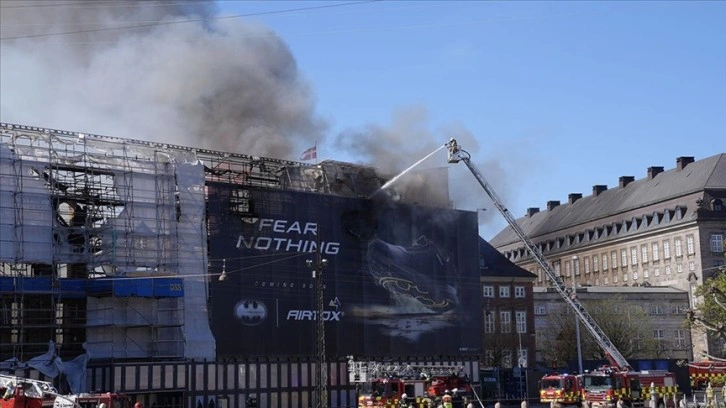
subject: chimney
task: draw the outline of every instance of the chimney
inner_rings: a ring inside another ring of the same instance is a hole
[[[623,176],[619,177],[619,187],[623,188],[624,187],[628,185],[630,183],[634,181],[634,177],[632,176]]]
[[[583,197],[581,193],[570,193],[568,196],[568,203],[571,204],[572,204]]]
[[[689,164],[694,162],[694,157],[692,156],[681,156],[676,159],[677,167],[678,170],[682,170],[684,168]]]
[[[537,207],[531,207],[527,209],[526,214],[527,217],[530,217],[539,212],[539,208]]]
[[[607,185],[594,185],[592,189],[592,192],[593,196],[597,196],[601,193],[607,190]]]
[[[556,207],[560,205],[560,201],[551,200],[553,201],[547,201],[547,207],[548,211],[550,211],[554,209]]]
[[[652,179],[656,177],[656,176],[664,171],[664,167],[660,166],[650,166],[652,167],[648,167],[647,172],[648,179]]]

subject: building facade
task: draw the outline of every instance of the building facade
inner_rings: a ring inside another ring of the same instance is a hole
[[[461,366],[476,383],[481,346],[481,301],[477,213],[451,209],[441,175],[419,175],[416,186],[380,190],[387,179],[368,167],[330,161],[309,164],[157,143],[0,123],[0,370],[14,374],[66,379],[71,392],[98,390],[124,392],[147,406],[244,408],[253,397],[262,406],[294,408],[328,401],[322,406],[354,406],[356,385],[347,376],[348,355],[362,361],[392,361]],[[439,177],[435,184],[425,177]]]
[[[481,361],[484,367],[519,368],[533,367],[536,360],[535,353],[536,348],[534,308],[535,304],[533,292],[535,275],[515,265],[509,261],[484,240],[480,239],[482,301],[482,324],[483,352]]]
[[[628,360],[647,359],[671,359],[693,361],[690,327],[684,315],[689,306],[688,292],[670,287],[646,286],[629,287],[615,286],[584,286],[576,288],[576,294],[579,300],[595,319],[603,322],[602,330],[612,333],[611,341],[624,341],[624,346],[620,350]],[[576,356],[574,346],[564,353],[552,353],[558,344],[561,348],[571,346],[572,340],[576,340],[569,329],[577,321],[574,311],[562,299],[560,294],[553,288],[539,286],[534,288],[534,302],[535,328],[537,343],[537,366],[557,368],[572,366]],[[581,351],[583,343],[593,344],[588,340],[591,336],[585,326],[580,323]],[[595,359],[593,354],[581,353],[579,357],[589,361]],[[630,331],[628,338],[622,339],[626,331]],[[655,367],[634,367],[636,369],[651,369]],[[567,341],[561,341],[563,336],[568,337]],[[557,356],[565,356],[557,361]]]
[[[676,158],[676,167],[666,171],[660,166],[648,167],[646,177],[637,180],[631,176],[622,176],[614,189],[601,184],[593,186],[592,194],[585,197],[579,193],[570,194],[567,202],[549,201],[545,212],[533,207],[517,222],[536,244],[561,278],[578,285],[631,287],[654,286],[670,286],[689,293],[690,308],[698,301],[693,295],[696,287],[712,276],[724,265],[724,237],[726,230],[726,154],[719,154],[697,161],[692,157]],[[489,241],[511,261],[537,275],[536,286],[548,286],[548,280],[510,228],[506,228]],[[700,356],[703,352],[722,357],[722,347],[716,340],[694,328],[692,334],[693,356]],[[665,332],[665,341],[672,343],[675,339]]]

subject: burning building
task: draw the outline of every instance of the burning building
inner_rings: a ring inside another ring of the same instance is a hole
[[[322,344],[330,407],[354,405],[355,387],[348,381],[347,358],[462,364],[476,380],[481,340],[477,213],[451,209],[443,171],[420,172],[405,188],[380,190],[388,178],[369,167],[331,161],[311,164],[126,139],[0,123],[0,359],[3,370],[34,375],[39,371],[80,391],[94,389],[122,391],[151,406],[190,407],[242,407],[253,397],[263,406],[297,407],[311,405]]]

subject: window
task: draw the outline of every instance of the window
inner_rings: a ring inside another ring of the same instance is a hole
[[[652,260],[654,261],[658,261],[659,259],[659,244],[656,242],[652,244]]]
[[[622,249],[621,252],[621,264],[623,267],[627,266],[628,262],[628,258],[627,251],[626,249]]]
[[[588,275],[590,274],[591,265],[590,263],[590,259],[589,257],[585,257],[584,260],[585,274]]]
[[[485,364],[488,366],[494,366],[495,364],[495,355],[493,350],[489,349],[485,351]]]
[[[494,292],[494,288],[495,287],[486,285],[484,286],[483,287],[483,297],[488,298],[493,298],[495,297]]]
[[[517,350],[518,362],[518,366],[522,368],[526,368],[527,366],[528,354],[528,350],[523,348],[521,348]]]
[[[500,286],[499,289],[499,294],[500,298],[509,298],[510,296],[510,287],[508,286]]]
[[[607,254],[603,254],[602,257],[602,267],[603,271],[607,271],[608,269],[608,256]]]
[[[649,275],[649,271],[648,269],[644,269],[643,272],[643,277],[646,279],[650,277]]]
[[[695,261],[689,261],[689,271],[693,272],[693,270],[694,272],[696,268],[695,265]]]
[[[710,241],[711,245],[711,252],[721,253],[724,252],[723,239],[723,235],[719,234],[712,234],[711,237]]]
[[[596,255],[592,257],[593,266],[592,264],[593,270],[593,272],[597,273],[598,271],[599,273],[599,257],[600,256]]]
[[[637,247],[631,247],[630,251],[631,255],[631,265],[637,265],[638,261],[638,252]]]
[[[503,350],[502,353],[502,357],[501,366],[505,368],[512,368],[512,351],[510,350]]]
[[[633,274],[633,280],[638,280],[639,278],[639,274],[637,270],[634,270],[632,274]]]
[[[675,255],[676,257],[680,257],[683,255],[682,248],[682,242],[681,238],[675,238],[674,241],[674,247]]]
[[[677,349],[684,349],[686,348],[686,344],[685,331],[681,329],[676,329],[674,332],[674,348]]]
[[[634,351],[637,351],[642,349],[642,338],[641,340],[639,333],[634,333],[636,334],[632,335],[631,340],[632,347]]]
[[[554,261],[552,264],[555,272],[557,276],[561,276],[561,265],[560,261]]]
[[[627,282],[628,280],[628,275],[626,271],[624,274],[623,272],[623,276],[622,278],[623,282]]]
[[[666,275],[670,275],[671,273],[671,265],[666,265],[665,268],[665,273]]]
[[[683,264],[680,262],[679,261],[676,265],[677,274],[678,273],[682,273],[683,271]]]
[[[611,260],[612,268],[618,268],[617,255],[616,251],[612,251],[611,254]]]
[[[653,315],[660,315],[664,314],[664,310],[662,305],[651,305],[650,308],[650,314]]]
[[[573,268],[576,276],[579,276],[580,274],[580,268],[579,259],[573,259]]]
[[[642,245],[641,248],[641,259],[642,263],[647,263],[648,261],[648,246],[646,245]]]
[[[511,312],[509,311],[500,311],[500,332],[503,333],[511,333],[512,329],[511,324]]]
[[[495,327],[494,322],[494,317],[493,313],[489,312],[486,312],[484,318],[484,332],[487,333],[493,333],[495,332],[494,327]]]
[[[673,305],[672,308],[672,314],[685,314],[688,308],[688,306],[680,305]]]
[[[566,261],[565,264],[565,270],[567,278],[572,276],[572,270],[571,272],[572,266],[570,261]]]
[[[691,255],[695,254],[695,250],[694,237],[693,235],[687,235],[686,237],[687,251],[687,255]]]
[[[613,284],[617,284],[618,282],[618,277],[617,275],[613,275]]]
[[[666,259],[670,259],[671,255],[670,254],[670,241],[668,240],[664,241],[663,242],[663,258]]]
[[[525,298],[525,287],[523,286],[515,286],[515,298]]]
[[[526,311],[516,311],[515,314],[517,330],[517,333],[526,333],[527,331],[526,316]]]
[[[535,315],[546,315],[546,307],[543,305],[539,305],[535,306]]]
[[[604,277],[603,279],[603,283],[604,285],[608,285],[609,284],[609,280],[608,277]]]
[[[659,340],[664,340],[664,330],[662,329],[654,329],[654,339]]]
[[[653,268],[654,272],[654,276],[660,276],[660,269],[659,267],[655,267]]]

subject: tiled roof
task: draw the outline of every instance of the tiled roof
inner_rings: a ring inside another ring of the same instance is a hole
[[[479,249],[481,264],[480,265],[481,276],[492,277],[509,277],[536,278],[536,275],[516,265],[510,261],[502,254],[485,240],[479,237]]]
[[[546,234],[575,225],[607,217],[707,189],[726,189],[726,153],[722,153],[689,164],[681,170],[674,168],[658,174],[653,178],[645,178],[633,181],[624,187],[615,187],[602,192],[598,196],[590,195],[582,198],[571,204],[567,203],[559,205],[552,209],[538,212],[528,217],[519,218],[517,222],[530,238]],[[493,246],[500,247],[514,242],[519,239],[510,227],[507,227],[489,241]]]

